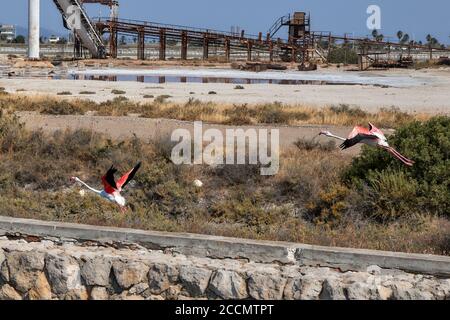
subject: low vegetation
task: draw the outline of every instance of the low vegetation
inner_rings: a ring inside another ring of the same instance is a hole
[[[121,95],[126,94],[126,91],[115,89],[114,89],[110,92],[113,94],[117,95]]]
[[[350,47],[336,47],[331,50],[328,59],[329,64],[330,63],[341,64],[358,64],[358,52]]]
[[[69,91],[61,91],[63,92],[58,92],[57,95],[60,96],[66,96],[71,95],[73,94]]]
[[[191,121],[196,120],[212,123],[241,125],[246,124],[268,124],[291,125],[314,124],[353,126],[355,123],[364,124],[370,121],[384,128],[395,128],[416,120],[427,120],[430,116],[426,114],[408,114],[394,107],[382,109],[376,113],[367,112],[359,108],[346,105],[339,105],[321,108],[317,108],[301,105],[286,105],[278,102],[254,105],[228,105],[201,101],[197,99],[191,98],[185,103],[174,103],[167,100],[172,97],[168,95],[159,95],[152,100],[140,103],[130,100],[123,96],[119,96],[109,101],[98,103],[83,99],[75,99],[71,100],[46,97],[26,97],[14,95],[0,96],[0,107],[5,110],[16,111],[33,111],[45,114],[83,114],[87,113],[106,116],[126,116],[130,114],[136,114],[148,118],[164,118]]]
[[[58,131],[47,137],[40,131],[27,131],[3,106],[0,121],[0,215],[157,230],[200,233],[258,239],[290,241],[313,244],[450,255],[449,177],[450,121],[447,117],[435,118],[423,123],[413,122],[399,128],[392,140],[393,145],[417,162],[417,168],[407,169],[378,150],[367,150],[367,154],[354,160],[331,145],[321,145],[313,141],[298,141],[295,146],[282,154],[280,174],[270,177],[261,177],[257,166],[176,166],[168,159],[172,144],[165,139],[148,143],[135,138],[122,141],[112,141],[107,137],[88,131]],[[123,215],[116,207],[89,193],[83,196],[79,193],[80,187],[69,183],[69,176],[78,176],[95,186],[100,186],[99,178],[113,162],[123,172],[140,160],[144,165],[126,194],[131,210]],[[198,178],[206,185],[198,189],[192,182]]]

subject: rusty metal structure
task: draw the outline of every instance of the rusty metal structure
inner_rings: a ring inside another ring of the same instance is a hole
[[[78,5],[87,17],[82,5],[95,3],[109,7],[111,12],[109,17],[92,19],[91,25],[95,25],[96,32],[103,42],[109,42],[109,49],[103,57],[118,58],[118,34],[136,38],[137,46],[137,58],[141,60],[146,59],[146,41],[151,39],[158,43],[159,50],[158,59],[163,60],[167,59],[168,42],[180,44],[180,60],[187,60],[189,47],[202,48],[202,58],[207,61],[210,57],[210,47],[221,48],[224,61],[230,61],[233,51],[246,52],[247,61],[255,60],[254,52],[263,52],[269,61],[281,60],[287,62],[297,62],[303,65],[329,61],[330,54],[335,47],[352,45],[358,52],[360,69],[364,70],[370,67],[391,66],[402,65],[411,60],[412,55],[426,53],[432,60],[434,53],[449,50],[408,43],[401,43],[378,41],[366,38],[355,38],[344,36],[336,36],[329,32],[315,32],[311,30],[311,17],[309,13],[303,12],[297,12],[283,16],[276,20],[266,33],[261,32],[257,35],[250,35],[243,30],[239,33],[229,32],[135,20],[123,19],[118,18],[119,0],[65,0]],[[288,37],[283,39],[275,36],[283,28],[287,28]],[[401,52],[399,62],[392,63],[391,54]],[[79,41],[78,45],[83,46]]]
[[[125,35],[133,36],[137,37],[138,59],[145,59],[145,39],[150,38],[157,39],[159,44],[159,60],[166,60],[167,42],[170,40],[181,44],[181,60],[187,60],[188,46],[192,45],[203,48],[203,60],[209,59],[209,48],[213,45],[223,48],[225,55],[225,60],[229,61],[233,49],[245,50],[249,61],[253,60],[253,50],[261,50],[267,52],[270,61],[274,61],[274,52],[291,52],[297,50],[298,44],[288,41],[279,38],[275,40],[271,38],[269,34],[247,35],[244,30],[239,34],[208,29],[204,29],[142,21],[119,19],[99,19],[96,23],[97,28],[102,34],[109,33],[110,39],[110,57],[117,58],[117,38],[119,33]]]

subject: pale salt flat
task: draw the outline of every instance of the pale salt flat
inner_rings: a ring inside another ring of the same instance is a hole
[[[179,77],[206,78],[248,79],[255,80],[279,80],[302,81],[320,81],[334,83],[372,85],[381,85],[397,87],[406,87],[424,85],[433,80],[429,78],[413,78],[408,76],[388,75],[390,76],[369,75],[358,72],[329,71],[311,72],[289,71],[274,71],[254,72],[224,69],[200,69],[176,68],[162,68],[160,69],[92,69],[80,70],[72,69],[68,71],[69,75],[116,76],[156,76]]]

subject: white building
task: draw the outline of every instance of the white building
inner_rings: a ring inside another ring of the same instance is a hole
[[[60,37],[53,35],[48,39],[48,41],[50,44],[54,44],[58,43],[61,39]]]
[[[4,41],[11,41],[15,39],[16,37],[16,27],[13,25],[0,25],[0,39]]]

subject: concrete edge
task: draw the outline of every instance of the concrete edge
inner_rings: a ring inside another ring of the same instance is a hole
[[[153,250],[164,250],[169,249],[180,254],[221,259],[239,259],[262,263],[295,264],[305,266],[319,266],[337,268],[343,271],[366,271],[369,266],[376,265],[385,269],[396,269],[407,272],[445,277],[450,277],[450,257],[433,255],[411,254],[358,249],[326,247],[283,242],[261,241],[203,235],[172,233],[108,227],[103,227],[66,223],[41,221],[0,216],[0,235],[17,233],[23,235],[72,239],[84,241],[112,242],[121,243],[135,243]]]

